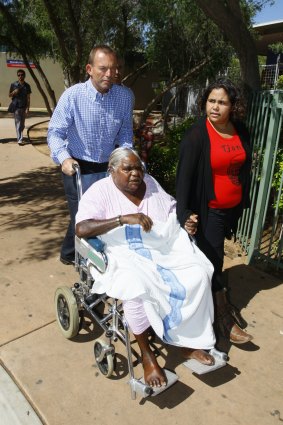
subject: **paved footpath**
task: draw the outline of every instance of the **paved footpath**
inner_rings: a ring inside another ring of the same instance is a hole
[[[0,116],[0,274],[0,307],[1,311],[0,336],[0,425],[87,425],[99,423],[106,425],[127,425],[158,422],[166,425],[190,423],[196,425],[218,425],[222,423],[233,425],[276,425],[283,421],[283,312],[282,308],[283,288],[281,280],[245,264],[245,257],[226,258],[225,265],[234,302],[241,310],[248,323],[248,331],[254,335],[254,342],[243,346],[220,345],[229,353],[229,361],[226,367],[206,375],[198,376],[182,365],[178,350],[168,347],[163,348],[164,358],[160,358],[160,363],[176,371],[179,377],[178,383],[162,394],[154,398],[131,400],[127,383],[126,354],[120,343],[116,345],[118,372],[110,379],[106,379],[99,372],[94,362],[93,351],[94,340],[101,335],[100,330],[89,322],[72,342],[63,338],[55,321],[54,306],[54,292],[58,286],[71,286],[78,278],[73,268],[61,264],[58,259],[59,248],[68,220],[67,210],[58,170],[47,155],[30,144],[20,147],[16,145],[13,118]],[[33,117],[27,120],[27,125],[42,121],[42,117]],[[135,369],[138,378],[143,372],[138,365]]]

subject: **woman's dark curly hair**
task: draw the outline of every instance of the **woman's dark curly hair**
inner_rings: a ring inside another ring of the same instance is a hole
[[[200,108],[202,112],[205,112],[206,104],[208,98],[212,90],[223,88],[227,94],[232,106],[230,116],[231,121],[243,120],[245,116],[246,112],[246,107],[243,99],[241,95],[240,91],[233,83],[230,79],[225,78],[221,77],[223,78],[218,78],[215,82],[211,83],[205,90],[200,100]]]

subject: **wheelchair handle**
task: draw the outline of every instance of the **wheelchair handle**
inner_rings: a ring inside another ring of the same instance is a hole
[[[78,196],[78,200],[79,202],[82,196],[82,187],[81,174],[80,167],[78,163],[74,163],[73,162],[72,167],[75,171],[76,175],[77,191]]]

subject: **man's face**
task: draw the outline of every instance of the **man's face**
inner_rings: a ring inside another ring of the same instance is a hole
[[[23,82],[25,78],[25,76],[23,72],[19,71],[17,74],[19,82]]]
[[[98,50],[95,55],[94,59],[93,64],[87,64],[86,69],[87,72],[90,76],[92,83],[98,92],[102,93],[106,93],[110,88],[115,77],[117,66],[117,62],[116,55],[112,53],[106,53]]]

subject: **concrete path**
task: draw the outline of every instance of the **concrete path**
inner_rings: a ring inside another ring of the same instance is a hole
[[[18,387],[4,369],[3,367],[0,367],[0,410],[1,424],[4,425],[41,425],[42,423],[38,416],[36,414],[31,405],[24,396]]]
[[[233,301],[241,310],[248,323],[248,331],[254,335],[254,343],[236,347],[222,341],[220,347],[229,353],[229,362],[226,367],[202,376],[195,375],[183,366],[178,351],[167,346],[162,350],[166,358],[160,358],[160,363],[175,371],[179,376],[179,382],[166,392],[154,398],[131,400],[127,380],[126,355],[124,347],[120,343],[116,344],[117,360],[117,370],[112,379],[106,379],[100,374],[94,361],[93,348],[94,341],[102,332],[88,321],[78,336],[71,341],[64,339],[55,321],[54,292],[58,286],[71,286],[79,278],[72,267],[62,265],[58,259],[59,247],[67,225],[68,217],[59,171],[48,156],[29,144],[22,147],[17,146],[12,118],[0,116],[0,274],[0,307],[1,311],[0,338],[0,425],[23,425],[87,425],[99,423],[106,425],[128,425],[159,422],[165,425],[190,423],[196,425],[218,425],[222,423],[233,425],[275,425],[283,422],[283,312],[282,308],[283,288],[281,280],[245,264],[245,257],[227,257],[225,263]],[[42,117],[31,117],[28,126],[37,120],[42,121]],[[142,375],[141,366],[134,369],[138,378]]]

